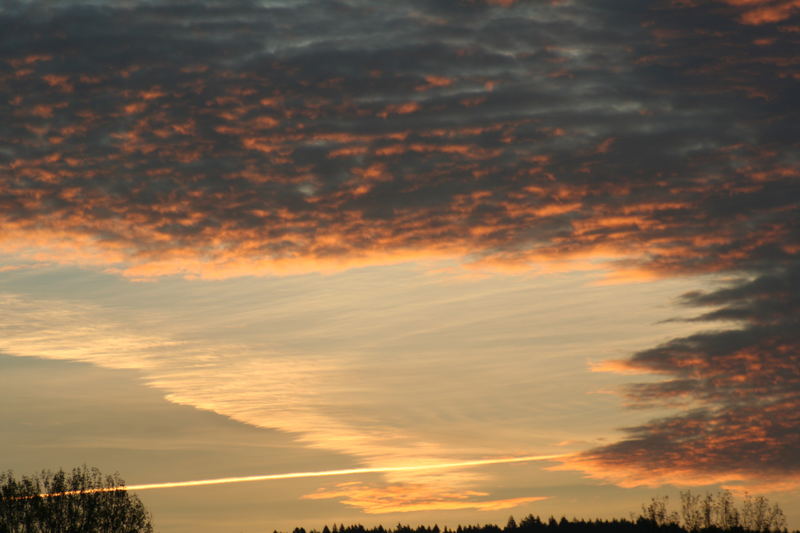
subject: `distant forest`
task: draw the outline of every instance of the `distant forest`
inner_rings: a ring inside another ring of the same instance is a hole
[[[740,526],[728,530],[715,526],[695,530],[690,530],[677,523],[659,525],[653,521],[641,517],[635,520],[622,519],[600,520],[567,519],[563,517],[558,520],[552,517],[544,521],[538,516],[528,515],[517,523],[512,517],[504,528],[495,524],[458,526],[454,529],[446,527],[440,529],[437,525],[412,527],[408,525],[399,524],[393,528],[385,528],[381,526],[367,528],[362,525],[353,525],[325,526],[321,532],[315,529],[307,530],[301,527],[295,528],[292,533],[532,533],[536,532],[547,533],[581,533],[585,532],[598,533],[643,533],[647,532],[670,533],[728,533],[763,533],[763,531],[747,529]],[[785,528],[773,531],[789,533]],[[797,530],[791,533],[800,533]]]
[[[592,520],[562,518],[558,520],[553,517],[543,521],[539,516],[529,515],[517,522],[512,515],[504,527],[491,524],[458,526],[454,529],[446,527],[440,529],[437,525],[413,527],[399,524],[392,529],[381,526],[366,528],[362,525],[324,527],[321,532],[314,529],[308,531],[301,527],[295,528],[293,533],[584,533],[642,533],[647,532],[670,533],[788,533],[785,516],[780,506],[772,503],[764,496],[753,496],[746,494],[738,506],[731,492],[726,490],[716,493],[697,494],[687,490],[680,493],[680,511],[672,511],[669,506],[669,498],[665,496],[651,499],[650,503],[642,505],[640,514],[632,513],[630,519]]]

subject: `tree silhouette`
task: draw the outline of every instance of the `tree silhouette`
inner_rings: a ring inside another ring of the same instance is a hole
[[[661,497],[653,497],[648,505],[642,505],[642,513],[641,517],[653,523],[658,526],[664,526],[678,523],[678,517],[677,513],[668,511],[668,496]]]
[[[746,529],[757,531],[770,531],[779,529],[786,526],[785,516],[781,508],[776,504],[771,505],[767,498],[763,496],[753,496],[746,494],[742,508],[741,515],[742,526]]]
[[[517,524],[513,516],[510,516],[504,529],[504,532],[511,533],[515,532],[518,528]]]
[[[700,495],[687,490],[681,492],[681,512],[682,524],[686,531],[698,531],[712,528],[716,528],[727,531],[738,528],[748,531],[764,532],[779,531],[786,528],[786,521],[784,513],[778,504],[772,504],[765,496],[752,496],[746,493],[740,510],[737,509],[731,492],[726,490],[715,494],[707,493]],[[660,498],[653,498],[650,504],[642,506],[641,517],[660,526],[678,522],[678,515],[668,510],[668,500],[666,496]]]
[[[96,468],[89,468],[84,465],[67,473],[62,470],[56,472],[44,471],[34,476],[24,476],[17,481],[12,472],[0,473],[0,533],[148,533],[152,533],[151,517],[137,496],[128,493],[124,488],[124,482],[117,474],[105,476]]]
[[[667,501],[663,497],[655,499],[654,515],[667,521],[659,525],[649,518],[641,516],[634,520],[619,519],[601,520],[568,519],[563,516],[559,519],[552,517],[545,521],[535,515],[527,515],[516,523],[515,533],[694,533],[674,521],[680,518],[667,507]],[[760,524],[764,529],[748,529],[739,524],[730,528],[722,528],[714,522],[720,519],[713,505],[721,500],[726,502],[731,493],[723,492],[715,495],[702,495],[691,499],[698,502],[698,508],[701,512],[698,524],[700,533],[764,533],[768,531],[775,533],[790,533],[784,528],[779,530],[775,521],[769,529],[764,521]],[[406,524],[398,523],[396,527],[386,529],[381,526],[366,528],[361,524],[346,526],[341,524],[337,525],[337,533],[436,533],[438,526],[420,525],[414,528]],[[506,529],[494,524],[458,525],[455,530],[445,527],[441,529],[441,533],[506,533],[509,529],[507,524]],[[709,517],[712,522],[712,526],[704,527],[705,519],[703,512],[707,509],[705,502],[710,500],[712,504]],[[776,508],[764,499],[762,516],[768,517],[770,509]],[[310,529],[307,533],[321,533],[316,529]],[[756,506],[756,498],[752,498],[751,506]],[[329,527],[325,526],[323,532]]]

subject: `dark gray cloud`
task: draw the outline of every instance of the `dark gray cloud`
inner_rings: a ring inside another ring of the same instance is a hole
[[[685,413],[628,429],[629,437],[617,443],[592,450],[581,456],[576,465],[596,476],[631,484],[652,482],[699,483],[742,481],[771,489],[794,488],[800,481],[800,338],[800,298],[797,291],[800,269],[794,267],[776,268],[753,279],[710,292],[698,292],[685,295],[686,304],[697,306],[713,306],[714,310],[699,316],[699,320],[742,321],[742,328],[710,332],[673,340],[658,347],[638,353],[621,364],[630,369],[668,375],[665,381],[628,386],[626,394],[634,406],[671,404],[686,408]]]
[[[687,295],[687,303],[712,306],[701,320],[737,319],[742,327],[683,338],[633,356],[626,367],[665,374],[666,382],[629,387],[633,404],[675,402],[701,410],[636,430],[633,439],[588,454],[595,466],[618,465],[645,473],[654,455],[671,446],[682,454],[690,440],[668,428],[715,427],[728,436],[736,416],[767,419],[771,408],[783,413],[797,402],[796,276],[800,249],[798,141],[798,17],[791,3],[592,1],[517,2],[418,0],[377,4],[361,1],[241,2],[6,2],[0,14],[0,208],[2,249],[39,259],[100,264],[138,278],[170,274],[217,276],[292,271],[399,260],[409,254],[448,256],[495,266],[533,267],[551,260],[608,257],[623,276],[635,272],[659,275],[723,272],[743,279],[725,290]],[[761,463],[796,465],[796,419],[786,415]],[[731,471],[725,452],[686,467],[698,473]]]

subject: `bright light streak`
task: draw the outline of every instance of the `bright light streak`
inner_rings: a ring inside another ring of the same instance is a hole
[[[71,491],[41,494],[42,497],[49,497],[91,493],[112,492],[131,490],[147,490],[186,487],[248,482],[290,479],[354,475],[374,473],[406,472],[417,471],[454,469],[490,465],[552,460],[566,457],[570,454],[559,454],[557,455],[542,455],[473,460],[447,463],[437,463],[407,466],[372,467],[334,470],[257,475],[252,476],[217,478],[212,479],[156,483],[102,488],[79,491]]]

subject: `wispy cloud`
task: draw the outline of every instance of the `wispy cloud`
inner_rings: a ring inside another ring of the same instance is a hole
[[[399,484],[377,487],[358,482],[339,483],[334,487],[318,490],[305,496],[306,499],[337,499],[350,506],[355,507],[369,514],[384,514],[389,513],[440,510],[458,510],[471,509],[488,511],[508,509],[521,505],[547,499],[546,497],[521,497],[495,500],[475,499],[487,495],[487,493],[472,491],[457,492],[440,487],[433,487],[429,485]]]

